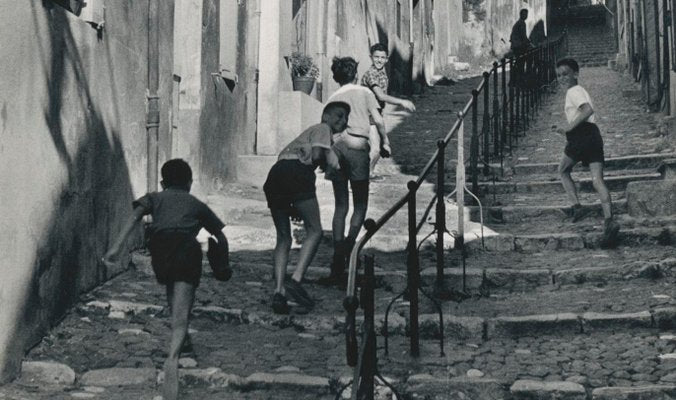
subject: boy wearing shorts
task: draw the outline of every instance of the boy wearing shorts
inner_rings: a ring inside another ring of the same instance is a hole
[[[380,43],[375,43],[370,49],[372,65],[362,77],[361,84],[371,90],[377,98],[381,115],[384,109],[386,103],[394,105],[398,105],[411,112],[416,110],[414,104],[408,100],[395,97],[388,94],[389,79],[385,67],[388,60],[388,54],[387,47]],[[371,180],[375,179],[374,172],[375,166],[380,157],[380,136],[375,125],[371,125],[369,133],[370,153],[370,168]]]
[[[287,292],[299,304],[308,309],[314,307],[314,301],[301,285],[304,274],[315,255],[322,236],[319,205],[317,201],[315,183],[315,167],[336,170],[340,168],[338,159],[331,149],[333,142],[333,134],[345,130],[350,112],[350,106],[343,102],[331,102],[323,109],[322,122],[308,128],[282,150],[275,165],[271,168],[264,186],[265,195],[271,212],[277,235],[276,244],[274,251],[275,279],[275,292],[272,299],[272,310],[278,314],[289,314],[289,308],[286,297]],[[297,216],[303,220],[306,233],[300,252],[297,266],[290,280],[284,283],[292,240],[290,225],[290,218]]]
[[[381,157],[390,157],[391,150],[383,119],[379,111],[379,105],[372,91],[365,87],[357,85],[357,63],[352,57],[334,58],[332,65],[333,79],[342,86],[327,101],[343,101],[351,107],[350,119],[344,132],[336,139],[333,149],[337,156],[340,164],[340,170],[329,169],[325,177],[332,181],[335,201],[335,209],[332,225],[334,252],[330,275],[319,280],[318,284],[342,286],[346,281],[345,269],[347,260],[365,219],[368,204],[369,172],[369,139],[370,119],[376,126],[381,139],[379,149]],[[347,237],[345,237],[345,222],[349,208],[349,197],[348,182],[352,187],[353,210]]]
[[[592,102],[587,91],[578,84],[579,65],[575,60],[567,58],[558,61],[556,66],[557,78],[560,84],[567,89],[565,103],[565,112],[568,124],[567,128],[557,128],[557,132],[566,136],[567,142],[559,168],[560,177],[566,193],[573,204],[572,209],[573,222],[577,222],[586,216],[590,210],[581,206],[579,200],[575,184],[571,176],[571,172],[575,164],[580,162],[585,166],[589,166],[594,188],[599,195],[603,212],[605,218],[603,238],[601,242],[602,249],[616,246],[617,236],[620,228],[618,223],[613,219],[611,198],[603,179],[604,156],[603,141],[598,128],[596,124]]]
[[[167,298],[171,312],[171,337],[167,359],[164,364],[165,377],[162,397],[166,400],[174,400],[178,398],[178,362],[181,348],[187,336],[189,319],[197,287],[201,278],[202,251],[196,237],[202,226],[216,237],[221,252],[226,255],[228,246],[226,238],[222,231],[224,225],[208,206],[189,194],[192,183],[192,172],[190,166],[181,159],[174,159],[166,162],[161,169],[163,191],[149,193],[133,202],[133,212],[110,249],[102,259],[107,266],[112,266],[119,262],[119,256],[128,237],[138,225],[144,215],[152,214],[152,223],[149,228],[149,248],[152,259],[152,266],[158,282],[165,285]]]

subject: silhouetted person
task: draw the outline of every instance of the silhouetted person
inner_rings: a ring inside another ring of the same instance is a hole
[[[533,47],[528,37],[526,24],[525,22],[528,16],[528,9],[520,9],[520,18],[513,26],[510,37],[510,48],[516,60],[514,65],[516,82],[521,83],[524,73],[525,60],[522,56],[528,52]]]

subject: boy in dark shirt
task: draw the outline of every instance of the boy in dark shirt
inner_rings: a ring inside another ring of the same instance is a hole
[[[178,398],[178,361],[181,348],[187,335],[189,318],[195,295],[195,291],[200,281],[202,261],[202,251],[196,237],[202,226],[217,238],[221,253],[227,253],[227,240],[222,232],[224,225],[208,206],[189,194],[192,183],[192,172],[189,165],[181,159],[173,159],[165,163],[161,170],[163,191],[149,193],[133,202],[133,212],[115,241],[102,260],[105,264],[111,266],[119,262],[119,256],[128,237],[138,225],[144,215],[151,214],[154,220],[149,228],[149,248],[152,258],[152,266],[158,282],[166,286],[166,294],[171,311],[172,331],[167,360],[164,365],[165,380],[163,390],[163,400],[174,400]]]

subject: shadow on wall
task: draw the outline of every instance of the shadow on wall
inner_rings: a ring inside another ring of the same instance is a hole
[[[42,68],[46,74],[48,102],[42,111],[51,141],[59,156],[62,166],[54,167],[67,169],[67,179],[57,196],[44,231],[40,233],[31,279],[27,283],[26,296],[18,302],[17,321],[11,328],[9,347],[22,352],[18,357],[8,357],[8,363],[19,363],[24,350],[36,344],[50,327],[58,323],[80,293],[101,283],[119,271],[108,271],[98,261],[108,243],[110,236],[120,229],[121,217],[129,214],[132,193],[129,173],[121,144],[115,131],[107,132],[101,113],[92,95],[90,82],[65,11],[58,9],[50,10],[49,17],[42,20],[40,6],[31,2],[35,26],[47,24],[50,50],[40,49]],[[73,115],[67,129],[69,137],[76,129],[80,134],[76,151],[69,155],[63,122]],[[115,116],[119,121],[118,97],[114,95],[105,102],[112,105]],[[16,373],[19,366],[15,364],[0,366]],[[114,77],[108,74],[110,87],[115,89]],[[56,6],[44,1],[42,7],[49,9]],[[114,62],[110,52],[106,61],[110,65]],[[84,120],[74,120],[78,116],[84,116]]]

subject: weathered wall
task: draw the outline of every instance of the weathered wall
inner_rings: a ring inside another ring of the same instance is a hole
[[[177,16],[174,41],[175,45],[174,70],[181,78],[176,136],[172,156],[185,158],[193,168],[196,192],[217,190],[227,181],[235,180],[238,150],[247,130],[247,110],[256,97],[247,94],[255,91],[251,68],[246,68],[248,19],[247,2],[238,2],[238,18],[231,16],[220,16],[219,0],[180,0],[176,2]],[[219,75],[220,34],[219,20],[223,17],[238,21],[237,54],[237,81],[227,80]]]
[[[147,39],[148,1],[127,1],[107,2],[105,28],[100,38],[92,27],[77,17],[48,1],[34,0],[6,8],[0,16],[0,35],[3,41],[0,60],[0,126],[2,141],[0,145],[0,226],[0,253],[3,276],[0,284],[0,382],[16,376],[24,349],[35,343],[50,326],[59,319],[78,294],[120,271],[107,270],[97,262],[131,210],[130,201],[146,189],[145,91],[147,80]],[[163,0],[160,4],[161,28],[166,30],[173,18],[173,2]],[[160,92],[162,115],[168,115],[168,81],[163,78]],[[170,61],[172,32],[168,30],[160,33],[163,49]]]
[[[509,51],[510,45],[509,39],[512,27],[519,18],[519,13],[522,8],[529,9],[529,15],[526,23],[529,34],[538,23],[543,24],[546,32],[547,23],[546,19],[547,9],[546,0],[537,0],[526,3],[516,0],[463,0],[463,19],[462,38],[459,45],[459,59],[463,61],[481,64],[503,56]]]

